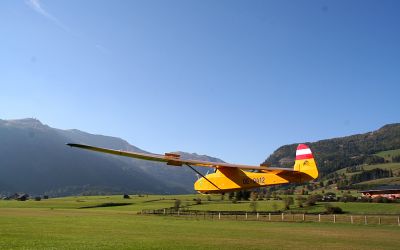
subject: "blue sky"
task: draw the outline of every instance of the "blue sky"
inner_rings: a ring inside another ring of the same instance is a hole
[[[51,126],[64,129],[76,128],[87,132],[120,137],[145,150],[157,153],[178,150],[216,156],[228,162],[258,164],[277,148],[284,144],[312,141],[374,130],[388,123],[399,122],[400,66],[400,1],[189,1],[95,1],[3,0],[0,5],[0,120],[34,117]]]

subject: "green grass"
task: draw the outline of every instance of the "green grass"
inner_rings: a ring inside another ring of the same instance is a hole
[[[377,214],[396,215],[400,214],[400,203],[378,203],[342,202],[330,202],[331,205],[340,207],[345,212],[351,214]],[[200,205],[191,206],[190,209],[204,211],[251,211],[250,201],[242,201],[235,204],[228,202],[220,202],[216,203],[210,202],[205,202]],[[284,206],[283,201],[257,201],[257,211],[264,212],[270,212],[275,210],[273,206],[274,202],[277,206],[277,210],[283,210]],[[315,206],[300,208],[296,205],[292,205],[290,211],[294,212],[307,213],[322,213],[326,210],[325,207],[325,203],[320,202]]]
[[[331,205],[339,207],[346,213],[350,214],[383,215],[400,215],[400,203],[372,203],[350,202],[330,202]],[[325,210],[325,203],[317,203],[317,205],[301,209],[294,207],[291,210],[296,211],[300,212],[303,211],[309,213],[323,213]]]
[[[146,197],[131,196],[131,199],[123,199],[122,196],[87,196],[56,198],[39,201],[30,200],[22,202],[20,201],[0,201],[0,209],[12,208],[19,209],[27,208],[32,209],[44,209],[48,211],[61,209],[63,210],[86,211],[113,211],[137,213],[145,209],[153,210],[173,207],[176,199],[180,199],[184,209],[207,211],[252,211],[250,205],[250,201],[240,201],[233,203],[225,197],[226,199],[221,202],[220,195],[214,195],[210,196],[211,200],[209,201],[206,195],[179,195],[169,196],[151,195]],[[400,214],[400,203],[351,203],[335,202],[331,204],[342,208],[346,213],[363,214]],[[263,200],[257,202],[257,211],[261,211],[270,212],[284,209],[284,204],[282,200]],[[302,212],[317,213],[325,211],[324,203],[319,203],[317,206],[307,207],[303,209],[298,208],[296,204],[292,205],[290,209]],[[101,207],[101,204],[112,203],[118,204],[123,203],[128,203],[130,205]],[[196,205],[194,199],[201,198],[201,204]],[[94,207],[92,208],[84,208],[86,207]]]
[[[392,157],[400,155],[400,149],[394,149],[396,150],[383,151],[375,154],[378,156],[382,157],[386,160],[391,161],[392,159]]]
[[[130,211],[120,211],[121,207],[115,207],[111,210],[103,208],[89,209],[66,209],[26,208],[0,208],[0,249],[146,249],[309,249],[399,249],[400,230],[399,226],[372,226],[324,223],[277,223],[271,222],[199,220],[171,217],[157,216],[142,216]]]
[[[387,177],[389,178],[384,178],[367,181],[359,183],[359,184],[366,185],[400,185],[400,177]]]
[[[368,165],[364,165],[361,167],[365,170],[370,170],[378,168],[383,169],[389,170],[390,168],[393,172],[397,172],[400,171],[400,163],[384,163],[380,164]],[[342,168],[344,169],[337,170],[336,173],[340,174],[344,173],[346,176],[350,176],[354,174],[360,173],[362,171],[357,172],[349,173],[346,172],[346,168]]]

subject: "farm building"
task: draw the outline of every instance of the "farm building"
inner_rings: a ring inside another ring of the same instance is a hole
[[[400,199],[400,188],[383,188],[381,189],[376,189],[360,191],[362,194],[362,196],[370,197],[371,198],[379,197],[384,197],[392,200],[396,199]]]

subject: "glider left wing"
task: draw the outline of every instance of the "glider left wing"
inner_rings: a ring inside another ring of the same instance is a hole
[[[284,168],[274,168],[262,166],[253,166],[249,165],[233,164],[221,162],[212,162],[196,160],[187,160],[181,159],[178,154],[171,153],[167,153],[164,155],[146,153],[130,152],[126,151],[109,149],[87,145],[71,143],[67,143],[68,146],[80,148],[93,151],[123,156],[140,159],[167,163],[169,165],[173,165],[178,166],[187,165],[203,167],[210,167],[215,168],[220,167],[235,168],[251,170],[259,170],[275,172],[297,172],[292,169]]]

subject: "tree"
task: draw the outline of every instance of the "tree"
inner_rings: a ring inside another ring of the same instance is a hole
[[[255,191],[251,192],[250,197],[251,201],[256,201],[258,196],[257,192],[253,192]]]
[[[398,155],[393,157],[392,158],[392,162],[400,162],[400,155]]]
[[[236,201],[238,201],[242,200],[243,196],[242,197],[242,192],[240,191],[236,191],[235,193],[235,197]]]
[[[250,208],[252,212],[256,212],[257,210],[257,205],[258,205],[256,200],[252,200],[250,203]]]
[[[325,212],[329,214],[339,214],[343,213],[343,211],[340,207],[336,206],[332,206],[330,203],[326,203],[325,206],[325,210],[326,210]]]
[[[181,205],[181,200],[180,199],[176,199],[174,203],[174,207],[175,211],[178,211]]]
[[[306,201],[306,203],[305,201],[306,206],[314,206],[318,200],[319,200],[323,197],[322,196],[317,194],[318,195],[310,195]]]
[[[278,206],[275,201],[272,205],[273,211],[277,211],[277,208]]]
[[[288,196],[283,199],[284,205],[286,210],[290,210],[290,205],[293,205],[294,204],[294,200],[293,197],[289,196]]]
[[[305,200],[307,200],[305,198],[301,196],[297,196],[296,199],[298,207],[303,208],[304,204],[303,206]]]

